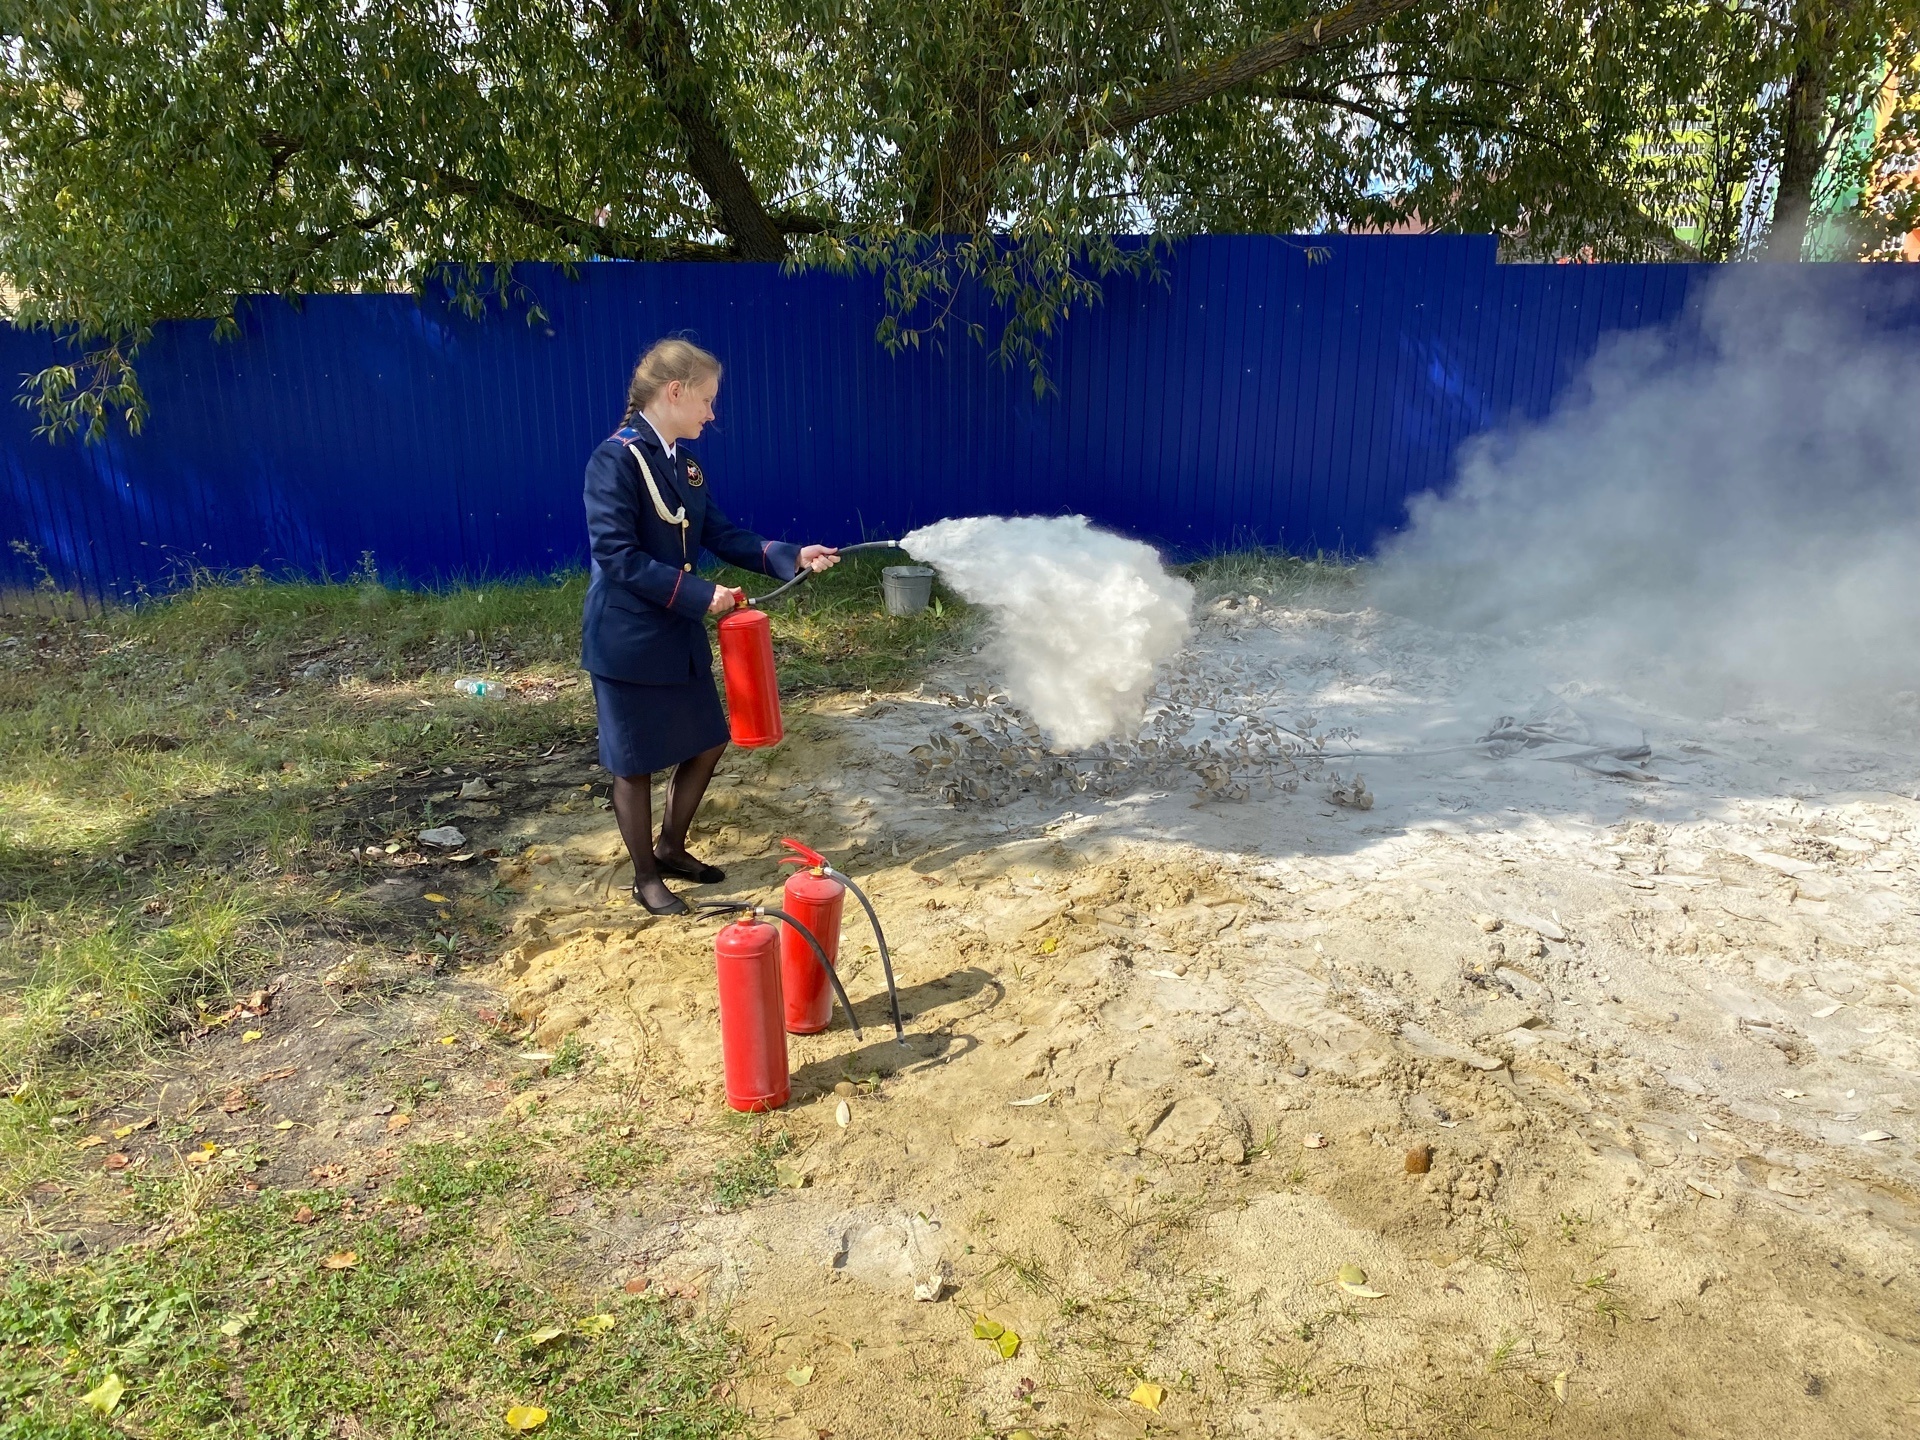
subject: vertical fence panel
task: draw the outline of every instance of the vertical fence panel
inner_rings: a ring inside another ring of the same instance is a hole
[[[874,343],[885,295],[876,277],[789,276],[768,265],[520,267],[515,280],[534,300],[467,317],[442,294],[249,300],[238,309],[238,338],[217,342],[206,323],[161,324],[139,359],[153,414],[144,432],[92,445],[35,438],[30,408],[0,404],[0,599],[51,587],[105,600],[163,592],[199,569],[344,578],[370,553],[386,577],[413,582],[544,573],[585,560],[578,487],[586,454],[620,422],[628,370],[647,342],[678,330],[717,350],[728,367],[717,424],[698,447],[724,506],[746,524],[795,539],[849,539],[901,531],[949,514],[1075,511],[1189,553],[1244,543],[1362,551],[1404,521],[1408,496],[1447,483],[1464,441],[1485,428],[1548,412],[1610,332],[1654,326],[1697,327],[1715,271],[1707,266],[1499,266],[1491,237],[1203,237],[1174,246],[1155,275],[1108,277],[1100,303],[1078,309],[1046,344],[1054,393],[1037,399],[1025,368],[1001,366],[965,329],[998,321],[990,296],[961,293],[950,328],[894,355]],[[1863,324],[1920,324],[1920,271],[1912,267],[1798,267]],[[62,357],[48,336],[0,328],[0,378],[24,377]]]

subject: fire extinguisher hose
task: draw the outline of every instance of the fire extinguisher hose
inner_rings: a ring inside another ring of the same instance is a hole
[[[851,877],[829,866],[823,866],[822,871],[827,877],[842,884],[853,893],[867,915],[875,936],[887,985],[893,1024],[898,1042],[904,1043],[904,1032],[895,979],[890,961],[890,954],[878,916],[868,898]]]
[[[843,985],[819,942],[810,929],[782,909],[757,905],[747,902],[701,902],[696,905],[697,911],[716,914],[746,912],[773,917],[793,928],[811,947],[827,976],[832,988],[848,1018],[856,1039],[863,1039],[864,1035]]]
[[[745,605],[757,607],[777,598],[803,583],[815,573],[809,568],[802,568],[793,578],[763,596],[746,599]],[[837,553],[843,556],[865,550],[899,549],[899,542],[891,540],[867,541],[840,547]]]

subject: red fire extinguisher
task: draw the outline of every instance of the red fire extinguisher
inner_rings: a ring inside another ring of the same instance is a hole
[[[757,907],[743,902],[702,903],[698,908],[709,913],[744,912],[716,934],[715,946],[726,1100],[737,1111],[756,1112],[780,1108],[788,1102],[790,1089],[779,956],[779,932],[760,918],[763,914],[781,920],[788,931],[799,930],[846,1012],[857,1039],[864,1037],[844,990],[823,949],[795,918],[781,909]]]
[[[832,994],[825,975],[795,928],[782,932],[780,948],[781,973],[786,1031],[791,1034],[816,1034],[829,1028]],[[846,891],[844,886],[824,873],[823,862],[795,871],[785,882],[782,905],[816,938],[830,961],[836,964]],[[782,863],[806,864],[802,859]]]
[[[769,618],[764,611],[741,607],[720,618],[717,627],[729,715],[729,728],[733,744],[748,748],[763,748],[778,744],[784,735]]]
[[[784,735],[769,618],[759,607],[809,580],[815,572],[802,567],[793,578],[762,596],[750,599],[741,589],[733,591],[741,607],[721,617],[717,625],[728,708],[732,742],[748,749],[777,745]],[[877,540],[837,547],[841,557],[863,551],[898,548],[896,541]]]
[[[887,986],[896,1041],[905,1037],[888,946],[875,909],[858,885],[848,876],[832,867],[821,853],[791,838],[783,838],[782,845],[795,853],[780,863],[800,866],[786,882],[783,899],[786,910],[798,918],[815,937],[831,965],[836,965],[846,892],[851,890],[864,910],[873,929]],[[831,969],[824,977],[798,937],[790,931],[782,935],[782,972],[787,1033],[814,1034],[826,1029],[830,1015],[830,998],[824,979],[838,974]]]

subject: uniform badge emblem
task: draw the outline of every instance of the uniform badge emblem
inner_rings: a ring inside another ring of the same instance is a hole
[[[689,458],[686,469],[687,477],[690,485],[697,487],[704,485],[704,476],[696,461]]]

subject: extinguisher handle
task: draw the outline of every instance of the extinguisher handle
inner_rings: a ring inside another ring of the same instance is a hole
[[[781,859],[780,864],[792,864],[808,866],[826,866],[828,862],[825,856],[808,846],[790,837],[783,837],[780,843],[795,854]]]

